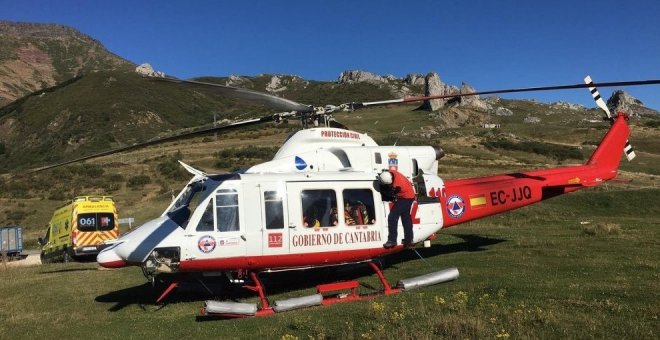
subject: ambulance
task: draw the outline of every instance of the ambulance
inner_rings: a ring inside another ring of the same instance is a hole
[[[105,241],[117,239],[119,234],[117,209],[111,196],[79,196],[55,210],[51,219],[47,226],[47,230],[44,238],[38,238],[41,245],[41,263],[56,262],[67,262],[87,258],[92,258],[102,250]]]

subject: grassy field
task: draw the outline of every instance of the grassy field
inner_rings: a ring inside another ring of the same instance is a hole
[[[213,295],[193,281],[169,296],[166,306],[159,308],[153,303],[162,287],[153,288],[142,276],[139,269],[100,270],[95,263],[53,264],[22,268],[0,268],[0,293],[3,302],[0,311],[0,337],[8,339],[59,338],[191,338],[342,339],[529,338],[610,338],[655,339],[659,332],[660,296],[658,262],[660,255],[657,238],[659,208],[656,203],[660,189],[628,190],[611,185],[607,190],[593,190],[557,198],[538,205],[443,231],[430,248],[419,248],[423,261],[411,250],[384,258],[385,274],[392,285],[398,280],[453,266],[459,269],[461,278],[452,282],[370,300],[299,310],[262,318],[227,320],[207,320],[197,316],[204,300],[226,296],[215,290]],[[380,287],[377,277],[360,266],[336,272],[324,270],[263,275],[271,301],[312,294],[316,282],[355,278],[361,282],[360,293],[373,293]],[[236,295],[240,301],[258,302],[256,296],[239,290]]]

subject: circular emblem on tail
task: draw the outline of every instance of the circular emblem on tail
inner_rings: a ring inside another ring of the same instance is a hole
[[[450,217],[455,218],[459,218],[464,214],[465,210],[465,204],[464,199],[460,196],[455,194],[448,197],[446,205],[447,211]]]
[[[201,237],[198,241],[198,248],[201,252],[205,253],[209,253],[213,251],[217,245],[216,241],[213,237],[209,235],[206,235]]]

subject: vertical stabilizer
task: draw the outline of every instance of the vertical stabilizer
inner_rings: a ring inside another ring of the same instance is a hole
[[[612,126],[602,140],[600,144],[587,163],[589,165],[595,165],[602,168],[613,169],[618,168],[621,158],[621,154],[627,141],[630,132],[624,114],[619,114],[616,118]]]

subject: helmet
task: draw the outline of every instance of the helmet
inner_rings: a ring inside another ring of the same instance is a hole
[[[379,174],[379,179],[382,184],[388,185],[392,184],[393,180],[392,174],[389,171],[385,170]]]

